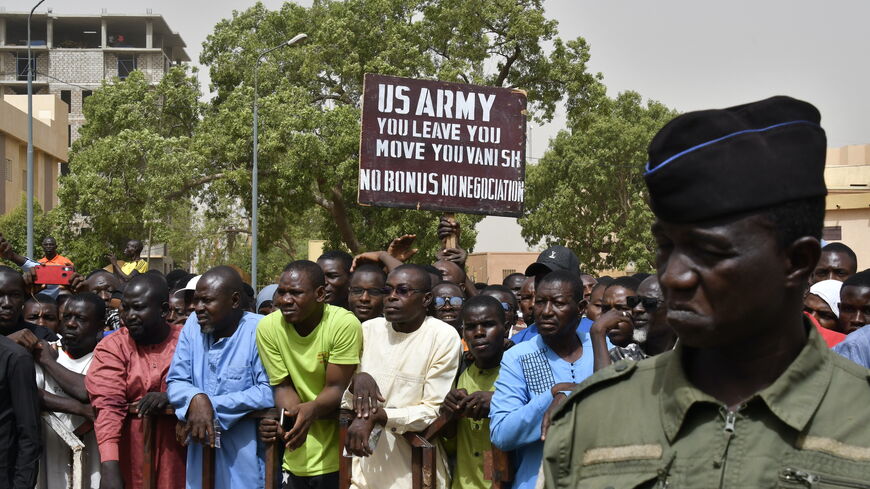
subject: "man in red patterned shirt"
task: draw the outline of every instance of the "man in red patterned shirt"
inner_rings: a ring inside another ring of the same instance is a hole
[[[166,378],[182,326],[168,324],[164,319],[168,309],[168,286],[162,277],[150,273],[134,276],[124,291],[121,319],[124,327],[102,340],[95,350],[93,362],[86,378],[86,386],[97,414],[95,428],[101,459],[101,489],[142,489],[143,444],[142,415],[161,410],[169,406],[166,390]],[[156,470],[156,486],[162,489],[183,489],[185,485],[186,449],[175,441],[175,417],[158,415],[156,436],[154,442],[154,466]],[[127,413],[127,405],[138,401],[140,417],[130,417]]]

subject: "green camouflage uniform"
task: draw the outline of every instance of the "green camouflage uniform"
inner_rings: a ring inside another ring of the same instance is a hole
[[[577,389],[554,416],[544,448],[546,488],[609,488],[660,487],[675,488],[870,488],[870,371],[832,353],[814,328],[809,328],[809,341],[789,368],[773,383],[743,404],[737,412],[731,412],[720,402],[696,388],[688,380],[680,360],[682,348],[639,362],[621,361],[594,374]]]

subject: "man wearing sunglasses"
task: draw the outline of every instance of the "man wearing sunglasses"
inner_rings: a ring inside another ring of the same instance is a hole
[[[625,296],[625,310],[611,308],[596,321],[591,331],[595,348],[595,367],[596,371],[620,360],[639,360],[671,350],[676,345],[676,335],[666,322],[666,309],[663,305],[661,290],[656,276],[650,276],[638,285],[636,295]],[[609,350],[608,354],[604,354],[605,348],[603,338],[612,328],[619,329],[623,327],[630,328],[632,342],[625,345],[609,337],[615,346]],[[623,322],[630,322],[629,326],[622,325]]]
[[[370,263],[366,263],[357,267],[351,276],[349,292],[349,306],[351,311],[361,323],[374,318],[382,316],[384,295],[383,290],[387,276],[379,266]]]
[[[452,326],[461,337],[461,322],[460,313],[464,300],[464,292],[460,287],[451,282],[442,282],[435,285],[432,289],[433,300],[430,306],[430,310],[429,315],[434,317]]]
[[[624,354],[635,359],[642,357],[639,347],[633,338],[634,326],[632,314],[637,298],[636,291],[639,285],[639,281],[633,277],[625,276],[616,279],[606,287],[602,299],[602,314],[590,329],[590,336],[592,340],[596,371],[610,364],[613,360],[613,353],[619,358]],[[612,349],[607,343],[607,339],[613,344]]]
[[[594,374],[554,415],[545,449],[547,487],[693,487],[765,488],[774,487],[858,487],[865,485],[870,468],[870,427],[865,416],[843,414],[870,403],[868,371],[832,352],[802,309],[807,283],[819,259],[827,190],[824,175],[827,145],[818,110],[809,103],[781,96],[739,106],[681,114],[663,127],[652,140],[644,175],[655,220],[651,230],[656,243],[656,268],[666,307],[667,322],[680,338],[676,349],[641,361],[621,361]]]
[[[431,280],[427,271],[419,265],[405,264],[396,268],[388,275],[384,292],[384,317],[366,321],[363,325],[363,347],[359,367],[342,402],[344,407],[354,409],[356,416],[347,430],[345,449],[353,456],[351,479],[355,488],[387,489],[411,488],[412,448],[402,436],[403,432],[424,430],[437,417],[442,403],[451,389],[459,365],[462,349],[459,336],[452,326],[426,314],[433,299]],[[435,479],[437,487],[446,487],[449,476],[443,451],[438,447]]]

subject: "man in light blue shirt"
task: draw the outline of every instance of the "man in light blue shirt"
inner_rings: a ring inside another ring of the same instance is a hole
[[[261,362],[255,342],[256,325],[263,316],[244,311],[242,280],[233,268],[221,266],[210,270],[198,280],[193,300],[196,314],[189,317],[181,333],[167,378],[169,398],[179,420],[185,424],[185,435],[189,441],[187,461],[187,489],[200,489],[204,446],[215,446],[215,489],[247,488],[263,488],[265,479],[263,449],[258,439],[256,420],[244,418],[249,412],[274,406],[268,377]]]
[[[535,277],[536,284],[549,273],[556,271],[564,271],[576,275],[582,284],[578,259],[574,252],[563,246],[556,245],[549,248],[540,253],[536,261],[528,266],[524,274],[529,277]],[[510,338],[516,345],[534,339],[539,333],[537,323],[533,323]],[[578,335],[587,336],[591,328],[593,321],[584,317],[576,324]],[[581,306],[578,319],[585,308]],[[583,299],[583,290],[581,290],[581,299]]]
[[[870,368],[870,327],[864,326],[851,333],[840,343],[833,347],[834,352],[866,368]]]
[[[578,274],[559,270],[547,274],[537,283],[534,311],[539,334],[517,345],[504,353],[490,408],[490,434],[493,444],[503,451],[516,450],[518,465],[513,484],[513,489],[530,489],[535,487],[542,461],[543,445],[541,438],[541,426],[544,415],[557,393],[570,391],[593,372],[594,362],[592,344],[588,334],[577,330],[583,295],[583,287]]]

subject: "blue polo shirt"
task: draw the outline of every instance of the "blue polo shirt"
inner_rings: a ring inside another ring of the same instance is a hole
[[[516,344],[530,340],[539,335],[536,323],[533,323],[526,328],[513,335],[510,339]],[[577,330],[579,334],[588,334],[594,322],[586,317],[584,316],[580,321]]]

